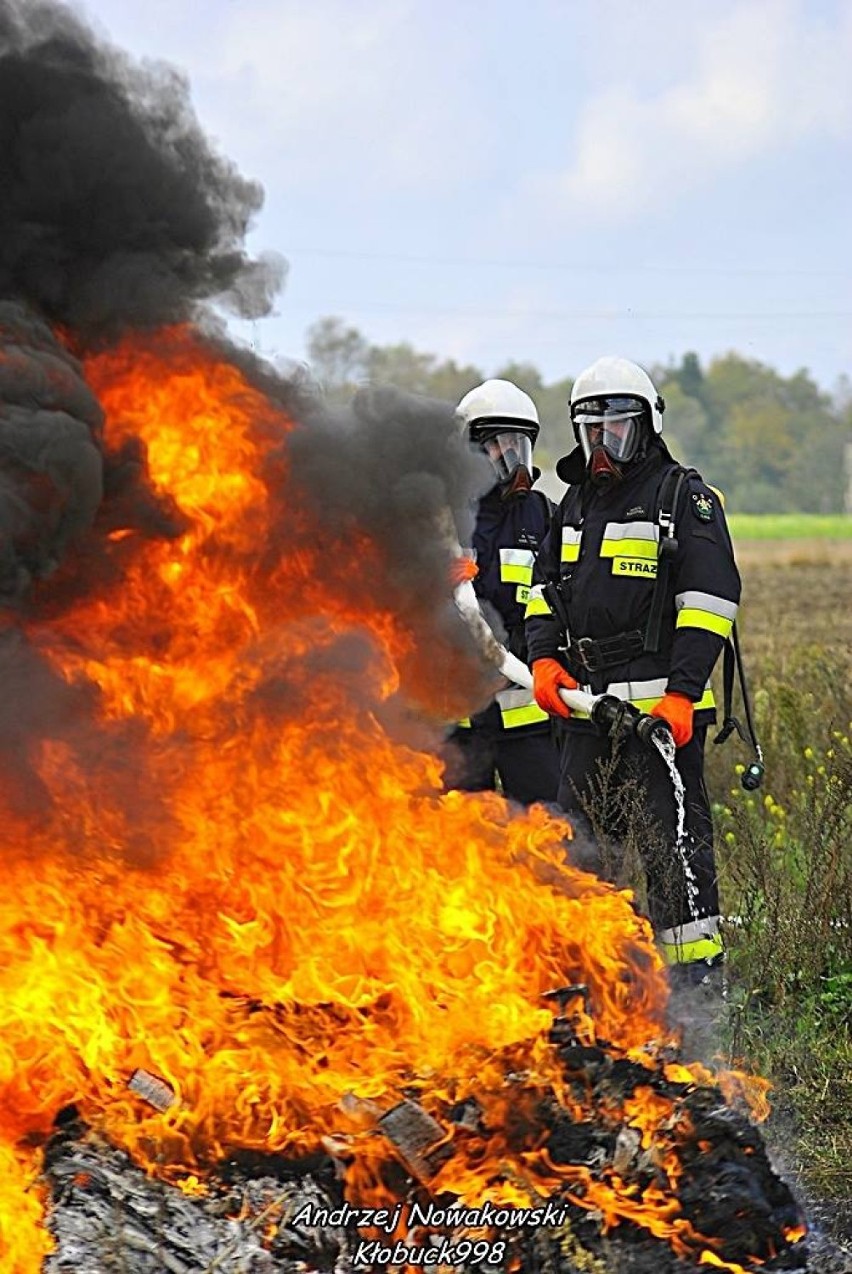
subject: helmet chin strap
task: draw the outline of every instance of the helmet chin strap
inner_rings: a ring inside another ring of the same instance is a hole
[[[603,447],[596,447],[591,454],[588,467],[591,482],[599,489],[605,489],[624,479],[621,466],[611,458]]]
[[[530,473],[524,465],[520,465],[516,470],[511,479],[502,485],[501,497],[504,501],[512,498],[525,496],[532,490],[532,481]]]

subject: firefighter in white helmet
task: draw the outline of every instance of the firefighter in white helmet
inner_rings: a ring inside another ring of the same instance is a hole
[[[458,404],[457,421],[469,445],[487,455],[493,470],[493,486],[479,501],[469,553],[459,560],[454,584],[470,577],[486,618],[498,628],[498,637],[511,653],[526,661],[524,618],[536,554],[549,526],[553,506],[545,494],[532,488],[539,471],[533,467],[533,451],[540,429],[538,412],[530,396],[508,380],[490,379],[468,392]],[[531,690],[509,684],[486,708],[454,727],[444,751],[446,787],[470,791],[495,789],[498,777],[505,795],[523,804],[555,801],[559,774],[558,752],[550,714],[536,703]]]
[[[622,835],[625,783],[638,777],[642,806],[657,835],[642,838],[650,914],[663,952],[682,982],[704,982],[723,959],[710,807],[704,782],[704,746],[708,725],[716,719],[710,674],[732,629],[740,595],[740,581],[719,495],[673,459],[662,438],[664,403],[647,373],[631,360],[606,356],[581,373],[573,385],[569,410],[578,447],[557,464],[557,473],[569,486],[539,556],[526,615],[528,650],[538,705],[566,720],[558,802],[574,823],[589,831],[587,816],[592,809],[599,827],[617,838]],[[661,757],[633,736],[614,742],[566,708],[558,693],[560,686],[577,687],[616,696],[668,722],[676,746],[675,763],[685,786],[686,836],[679,844],[672,780]]]

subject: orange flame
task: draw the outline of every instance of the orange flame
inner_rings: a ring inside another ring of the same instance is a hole
[[[571,1101],[544,1032],[553,1020],[540,995],[565,981],[587,983],[598,1033],[640,1061],[660,1036],[665,977],[648,928],[626,895],[564,865],[566,826],[539,807],[519,816],[497,795],[443,795],[436,759],[392,741],[371,709],[397,690],[399,660],[415,639],[402,617],[367,604],[356,612],[324,583],[327,554],[348,550],[361,569],[381,570],[381,552],[371,543],[313,547],[316,537],[270,546],[283,501],[294,529],[303,527],[297,482],[281,485],[291,420],[189,332],[177,331],[88,359],[86,374],[107,412],[107,445],[143,438],[153,483],[176,502],[189,524],[179,539],[142,541],[128,527],[115,530],[108,544],[121,576],[27,629],[27,638],[68,686],[95,692],[90,726],[41,740],[32,759],[51,802],[38,819],[8,811],[6,880],[0,911],[0,1249],[14,1274],[33,1274],[49,1245],[31,1187],[39,1168],[35,1150],[59,1109],[74,1102],[85,1119],[149,1168],[197,1190],[197,1178],[235,1147],[301,1153],[334,1136],[351,1150],[350,1192],[378,1192],[377,1165],[389,1149],[363,1111],[385,1107],[413,1088],[430,1112],[474,1092],[492,1132],[487,1152],[459,1149],[441,1171],[441,1185],[475,1201],[517,1196],[505,1166],[522,1182],[535,1161],[538,1181],[571,1176],[546,1164],[534,1139],[520,1152],[500,1134],[507,1108],[544,1089]],[[369,632],[375,653],[356,691],[304,661],[350,632]],[[614,1219],[634,1215],[662,1233],[677,1233],[676,1202],[634,1198],[616,1180],[586,1193]],[[176,1100],[157,1111],[127,1086],[137,1068],[169,1084]],[[668,1110],[654,1103],[635,1120],[648,1138]],[[524,1075],[518,1091],[507,1090],[507,1071]]]

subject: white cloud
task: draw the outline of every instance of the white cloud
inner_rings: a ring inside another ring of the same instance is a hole
[[[147,0],[144,6],[127,5],[127,0],[73,0],[104,34],[136,57],[153,57],[177,64],[189,74],[195,107],[206,131],[246,171],[273,185],[279,172],[290,189],[299,181],[351,190],[374,185],[391,194],[420,186],[444,188],[474,167],[488,127],[487,109],[469,96],[468,84],[477,56],[475,45],[465,34],[465,13],[417,0],[212,0],[201,8],[195,0]]]
[[[462,98],[467,44],[451,39],[454,22],[435,24],[419,0],[324,0],[249,0],[229,7],[207,49],[204,77],[217,82],[217,93],[239,105],[240,150],[261,150],[267,161],[277,147],[281,167],[292,177],[381,181],[389,191],[458,175],[479,138],[478,116]]]
[[[852,8],[844,3],[834,24],[817,15],[805,0],[742,0],[721,13],[703,5],[691,10],[697,20],[667,49],[663,34],[658,59],[679,59],[675,68],[665,62],[655,77],[654,62],[640,52],[630,76],[621,64],[615,85],[593,93],[578,110],[572,158],[566,168],[543,179],[546,195],[561,212],[625,221],[649,205],[677,198],[677,191],[709,185],[723,173],[760,156],[780,152],[805,138],[847,138],[852,130]]]

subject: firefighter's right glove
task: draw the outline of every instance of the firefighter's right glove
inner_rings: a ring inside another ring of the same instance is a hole
[[[479,574],[479,569],[475,561],[467,555],[461,555],[451,560],[449,568],[449,578],[450,584],[453,589],[466,582],[473,580]]]
[[[558,693],[560,687],[573,690],[578,688],[578,683],[555,658],[539,658],[532,663],[534,697],[539,707],[550,714],[568,718],[571,714],[571,710],[563,701]]]
[[[650,715],[663,720],[669,725],[676,748],[682,747],[690,741],[693,733],[693,720],[694,706],[691,700],[685,695],[674,692],[667,692],[651,711]]]

